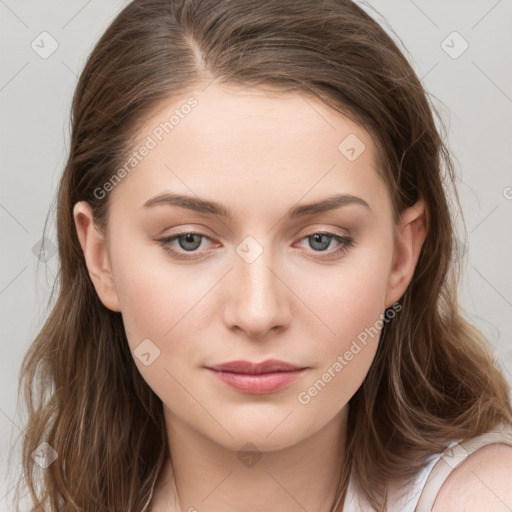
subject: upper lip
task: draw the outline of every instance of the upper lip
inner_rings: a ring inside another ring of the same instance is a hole
[[[255,363],[241,360],[228,362],[209,367],[211,370],[245,374],[261,374],[275,372],[294,371],[304,369],[304,367],[300,367],[283,361],[270,359],[259,363]]]

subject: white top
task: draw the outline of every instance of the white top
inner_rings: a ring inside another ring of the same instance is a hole
[[[392,512],[431,512],[435,500],[440,488],[451,472],[463,462],[470,455],[475,451],[485,446],[497,443],[512,446],[512,425],[503,425],[491,431],[461,443],[461,439],[451,442],[443,452],[431,455],[427,460],[427,464],[417,475],[412,484],[389,497],[387,511]],[[362,497],[356,495],[351,476],[347,492],[343,512],[376,512]]]

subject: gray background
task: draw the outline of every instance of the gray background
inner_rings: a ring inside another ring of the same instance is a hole
[[[0,366],[0,511],[10,511],[14,473],[20,469],[15,457],[7,475],[8,456],[16,453],[12,443],[25,419],[17,407],[16,392],[18,371],[23,356],[46,316],[46,305],[58,263],[50,245],[46,261],[39,262],[33,251],[42,237],[44,221],[53,201],[69,144],[69,108],[77,77],[93,45],[126,1],[74,0],[0,0],[0,29],[2,65],[0,70],[1,148],[0,224],[1,228],[0,275],[0,313],[2,332]],[[449,144],[455,156],[460,193],[468,236],[460,235],[465,272],[461,288],[461,303],[477,325],[487,336],[501,361],[506,378],[512,386],[512,176],[510,159],[512,138],[512,0],[429,0],[373,0],[364,8],[379,19],[370,6],[382,13],[408,50],[407,55],[449,127]],[[53,44],[59,45],[46,59],[39,54],[51,50]],[[55,242],[53,218],[48,237]]]

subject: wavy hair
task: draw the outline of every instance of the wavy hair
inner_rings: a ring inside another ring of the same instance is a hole
[[[216,82],[310,95],[353,120],[369,131],[378,150],[381,174],[392,198],[394,221],[421,197],[426,202],[427,234],[412,281],[400,301],[402,312],[384,326],[375,358],[362,385],[350,400],[346,450],[336,502],[344,497],[351,472],[358,490],[377,510],[385,510],[388,497],[387,482],[392,478],[413,478],[431,454],[441,452],[449,441],[476,436],[512,419],[508,387],[483,335],[466,319],[457,299],[461,260],[456,255],[455,209],[460,210],[453,162],[433,115],[440,116],[402,50],[381,25],[356,3],[347,0],[134,0],[122,9],[94,47],[79,78],[72,103],[70,152],[58,187],[56,214],[60,268],[51,294],[57,295],[44,325],[24,356],[17,389],[29,416],[22,432],[22,469],[16,496],[25,483],[36,509],[52,512],[140,512],[146,510],[169,451],[161,401],[140,375],[130,353],[121,315],[108,309],[100,302],[88,273],[74,223],[73,207],[78,200],[90,202],[98,228],[105,229],[109,210],[108,197],[100,199],[93,192],[107,182],[131,152],[140,125],[164,101],[204,82]],[[59,455],[51,465],[41,471],[31,454],[44,441]]]

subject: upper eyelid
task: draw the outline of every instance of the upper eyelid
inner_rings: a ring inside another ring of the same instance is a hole
[[[338,228],[330,227],[320,227],[323,225],[319,223],[318,227],[309,227],[305,233],[302,237],[306,236],[310,236],[314,234],[321,233],[325,233],[333,235],[349,237],[351,236],[351,232],[349,228],[336,227]],[[211,240],[215,238],[215,237],[203,232],[199,229],[195,228],[189,229],[182,229],[181,231],[160,237],[164,239],[187,234],[195,234],[203,236],[208,238]],[[294,237],[297,237],[303,231],[303,227],[301,229],[295,232]],[[340,232],[336,231],[339,230]]]

